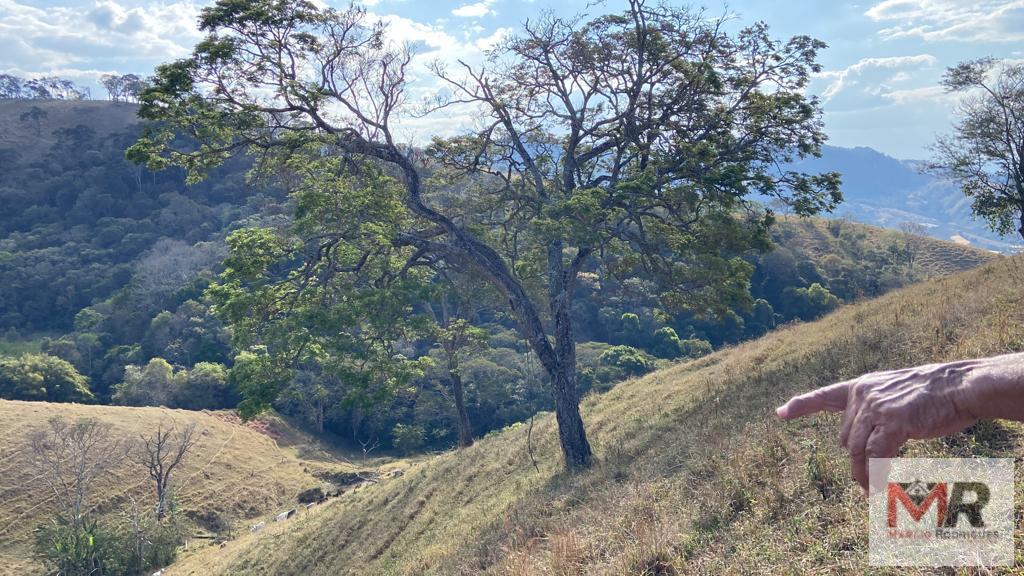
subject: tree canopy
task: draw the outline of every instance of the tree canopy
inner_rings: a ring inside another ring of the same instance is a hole
[[[964,193],[971,199],[973,212],[986,220],[994,231],[1003,234],[1011,233],[1015,229],[1024,238],[1024,64],[1003,62],[990,57],[963,62],[947,70],[942,82],[947,91],[962,94],[956,123],[952,134],[938,138],[933,148],[935,155],[929,166],[931,170],[960,182]]]
[[[782,199],[801,215],[831,209],[840,199],[837,174],[808,175],[783,168],[799,157],[817,153],[824,139],[817,100],[803,93],[823,43],[803,35],[779,42],[761,22],[731,34],[725,21],[694,10],[631,1],[628,11],[587,21],[544,16],[496,47],[482,66],[432,67],[449,89],[430,109],[465,107],[482,120],[478,129],[419,148],[402,145],[395,136],[396,121],[411,112],[407,91],[412,53],[357,7],[339,11],[287,0],[221,0],[201,13],[200,28],[208,34],[189,58],[161,66],[142,98],[141,116],[158,123],[130,150],[131,157],[153,167],[182,166],[194,181],[238,151],[256,156],[259,174],[275,175],[295,194],[298,224],[287,231],[259,229],[235,233],[227,275],[210,291],[221,314],[247,338],[255,373],[280,378],[273,366],[313,361],[350,373],[369,358],[386,381],[407,363],[394,347],[414,337],[404,327],[418,287],[441,267],[478,273],[499,292],[551,382],[563,454],[569,467],[588,466],[592,456],[578,408],[573,308],[581,272],[612,277],[641,270],[653,280],[663,307],[711,315],[750,303],[748,251],[765,248],[773,215],[750,201],[754,194]],[[281,387],[258,386],[260,406]],[[311,210],[322,217],[306,228],[301,216]]]
[[[50,355],[27,353],[15,358],[0,358],[0,398],[19,400],[36,400],[52,402],[87,402],[95,399],[88,386],[88,378],[82,375],[67,361]]]

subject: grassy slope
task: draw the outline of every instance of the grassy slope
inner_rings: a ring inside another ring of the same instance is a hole
[[[885,251],[893,243],[903,248],[909,243],[915,254],[914,270],[924,277],[938,277],[970,269],[999,257],[994,253],[974,247],[937,239],[929,236],[909,236],[898,230],[883,228],[844,220],[840,221],[812,218],[782,217],[773,232],[775,241],[786,248],[803,250],[811,255],[819,266],[827,256],[834,254],[854,258],[828,228],[841,229],[843,234],[854,232],[863,236],[865,248]]]
[[[116,437],[128,441],[150,433],[161,420],[179,425],[197,423],[198,443],[176,478],[178,506],[188,515],[215,513],[244,527],[247,520],[276,512],[294,505],[296,493],[323,483],[314,475],[321,470],[331,472],[350,471],[354,468],[340,462],[328,449],[318,449],[314,440],[275,417],[256,424],[265,431],[257,431],[255,426],[243,426],[227,412],[206,413],[158,408],[138,408],[8,401],[0,400],[0,574],[22,574],[38,569],[29,559],[31,530],[46,520],[52,511],[50,499],[45,487],[33,476],[26,436],[30,430],[45,425],[48,419],[58,415],[68,419],[93,418],[110,425]],[[144,469],[125,460],[94,491],[93,504],[102,512],[118,510],[127,500],[128,493],[150,502],[152,487]]]
[[[844,308],[817,322],[786,327],[761,339],[619,385],[609,393],[584,400],[584,414],[600,462],[592,471],[572,477],[561,473],[553,417],[538,417],[532,433],[536,470],[527,451],[528,427],[522,426],[498,433],[461,452],[444,454],[411,468],[402,478],[347,495],[292,524],[242,538],[177,563],[168,574],[504,574],[861,573],[866,571],[866,512],[857,488],[849,481],[846,462],[836,443],[838,417],[830,414],[790,424],[777,423],[771,410],[789,395],[872,370],[1024,349],[1024,258],[998,260],[973,271],[894,292],[880,299]],[[907,454],[1022,454],[1016,425],[986,424],[950,440],[911,443]]]

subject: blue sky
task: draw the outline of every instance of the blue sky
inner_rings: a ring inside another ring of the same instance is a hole
[[[827,0],[791,0],[787,2],[742,1],[702,4],[713,14],[735,13],[740,23],[765,20],[779,37],[808,33],[830,44],[819,58],[825,68],[809,88],[824,101],[826,129],[832,145],[869,146],[899,158],[924,158],[935,134],[948,130],[955,101],[937,86],[944,69],[960,60],[988,55],[1017,60],[1024,59],[1024,0],[869,0],[855,3]],[[0,71],[25,76],[59,74],[93,87],[94,94],[104,93],[95,83],[100,74],[112,72],[149,74],[157,63],[186,55],[199,37],[194,22],[204,0],[0,0]],[[369,11],[387,21],[396,38],[415,41],[422,47],[418,67],[435,58],[478,60],[486,48],[503,35],[514,31],[523,20],[547,9],[563,15],[620,11],[621,1],[552,0],[456,0],[452,1],[362,0]],[[458,130],[459,117],[435,118],[410,129],[412,133]],[[434,84],[425,69],[419,68],[417,88],[428,93]],[[317,0],[338,5],[339,0]]]

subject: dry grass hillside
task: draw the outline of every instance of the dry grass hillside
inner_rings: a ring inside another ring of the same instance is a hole
[[[845,307],[817,322],[786,327],[761,339],[619,385],[610,392],[585,398],[584,413],[599,460],[594,470],[573,476],[562,473],[552,416],[539,416],[531,432],[536,468],[527,450],[531,429],[525,424],[491,435],[465,451],[447,453],[414,466],[401,478],[350,493],[287,525],[278,525],[181,559],[166,574],[181,575],[236,574],[467,574],[550,575],[593,574],[856,574],[871,572],[866,565],[866,509],[858,488],[849,480],[846,459],[835,443],[839,417],[830,414],[783,425],[774,417],[773,408],[792,394],[870,371],[940,360],[1024,350],[1024,258],[1005,258],[965,273],[896,291],[876,300]],[[907,454],[1024,455],[1018,425],[985,422],[956,438],[909,444]]]
[[[31,430],[42,427],[54,416],[72,421],[88,417],[110,426],[113,436],[127,442],[151,433],[159,423],[180,427],[195,423],[198,442],[175,479],[177,507],[201,529],[223,522],[245,530],[251,520],[295,506],[298,492],[324,484],[326,475],[354,471],[329,449],[274,416],[243,426],[231,412],[194,412],[179,410],[8,401],[0,400],[0,574],[24,574],[42,571],[31,560],[31,530],[48,520],[54,509],[45,485],[33,473],[28,435]],[[138,497],[141,503],[151,501],[153,488],[144,468],[125,459],[97,484],[91,503],[100,514],[116,514],[126,505],[129,494]]]
[[[914,261],[912,266],[915,273],[924,278],[937,277],[967,270],[998,258],[998,254],[975,247],[921,235],[911,235],[895,229],[882,228],[840,219],[782,217],[773,232],[773,237],[777,243],[787,248],[799,250],[811,255],[816,264],[822,265],[827,257],[837,255],[856,259],[859,255],[851,252],[851,247],[840,239],[843,235],[855,235],[863,239],[858,249],[885,251],[892,245],[912,251]]]

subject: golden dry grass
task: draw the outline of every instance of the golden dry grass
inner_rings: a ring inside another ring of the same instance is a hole
[[[775,228],[774,235],[778,243],[787,248],[798,248],[807,251],[820,266],[822,260],[830,255],[852,256],[833,232],[858,235],[863,238],[863,248],[884,251],[891,245],[912,249],[914,254],[913,272],[920,278],[934,278],[968,270],[999,258],[997,254],[968,245],[959,244],[927,236],[910,236],[899,230],[882,228],[845,220],[831,220],[819,218],[782,217]]]
[[[298,492],[324,483],[315,475],[320,471],[349,471],[354,468],[341,462],[326,448],[318,448],[314,440],[271,416],[260,424],[270,435],[239,423],[227,412],[206,413],[160,408],[142,408],[8,401],[0,400],[0,574],[24,574],[40,570],[31,560],[31,531],[49,518],[53,511],[50,495],[30,465],[30,447],[26,436],[33,429],[45,426],[50,418],[62,417],[71,421],[82,418],[92,418],[110,426],[114,436],[125,441],[132,441],[151,433],[160,422],[180,427],[196,423],[197,444],[176,477],[176,502],[181,512],[192,518],[217,516],[244,529],[250,520],[294,506]],[[91,503],[100,514],[113,513],[123,508],[130,493],[145,502],[152,500],[152,487],[144,468],[125,459],[97,483]],[[307,458],[299,460],[299,446]],[[281,447],[272,436],[281,439]]]
[[[893,292],[875,301],[845,307],[817,322],[786,327],[761,339],[621,384],[606,394],[586,398],[582,406],[599,461],[591,471],[571,476],[562,472],[552,416],[540,415],[532,432],[539,469],[534,469],[526,450],[528,426],[522,425],[493,434],[466,450],[444,454],[413,466],[403,477],[344,496],[297,522],[236,540],[223,549],[208,549],[175,563],[167,574],[446,574],[552,575],[557,574],[858,574],[866,572],[866,507],[848,476],[846,460],[836,445],[837,417],[831,414],[784,425],[776,420],[772,409],[791,394],[870,371],[940,360],[1024,350],[1024,258],[1003,258],[970,272]],[[948,440],[912,443],[908,454],[1022,454],[1018,426],[992,424]]]

